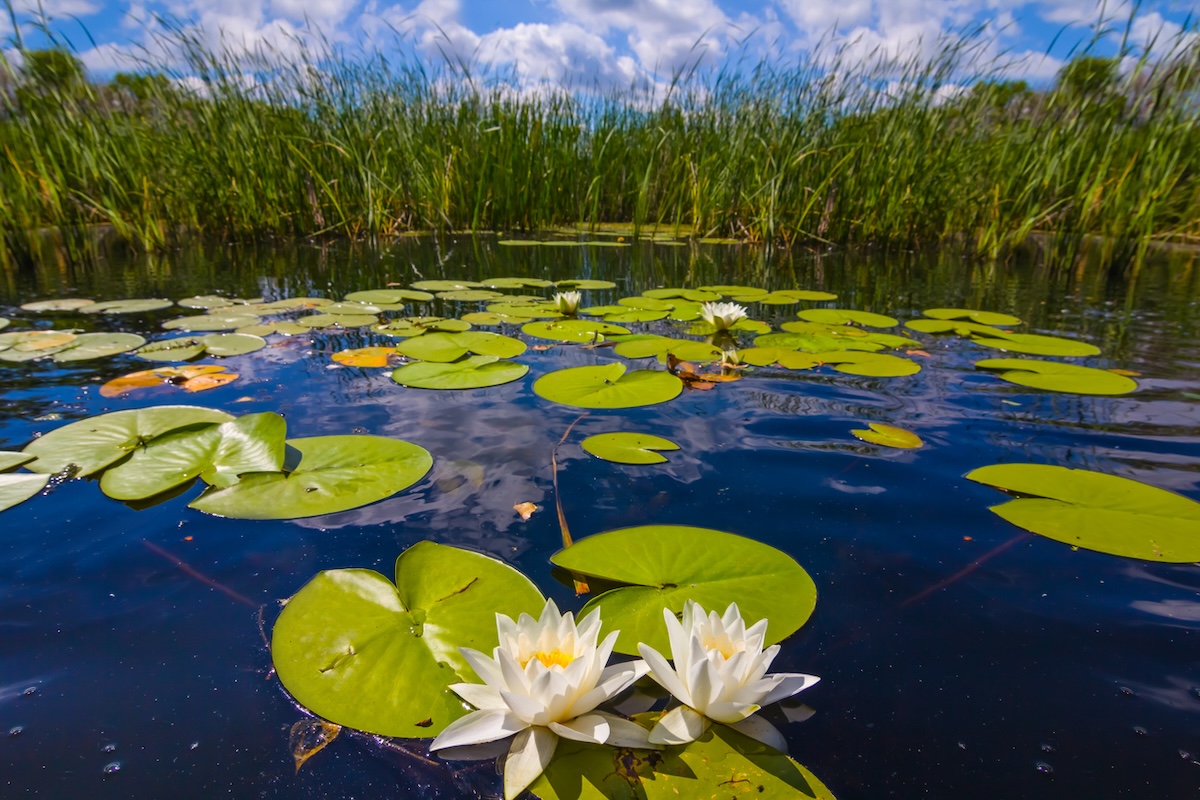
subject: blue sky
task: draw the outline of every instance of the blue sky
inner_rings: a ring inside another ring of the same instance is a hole
[[[1123,24],[1132,17],[1134,40],[1176,33],[1191,13],[1200,13],[1200,0],[1146,0],[1135,8],[1120,0],[912,0],[498,0],[123,0],[40,0],[54,30],[67,38],[93,73],[103,75],[130,66],[127,54],[149,50],[167,62],[174,56],[155,42],[156,17],[170,17],[213,45],[223,41],[238,46],[271,45],[285,52],[302,46],[314,28],[346,48],[391,48],[399,30],[413,46],[435,59],[445,53],[505,68],[527,83],[624,85],[647,76],[663,77],[701,54],[711,62],[747,47],[752,56],[788,59],[832,35],[862,57],[881,49],[903,55],[933,51],[940,37],[983,24],[992,32],[987,53],[1011,63],[1011,74],[1037,82],[1052,79],[1075,43],[1088,39],[1102,14]],[[39,0],[15,0],[22,28],[34,43],[38,35],[26,25]],[[0,36],[12,39],[12,23],[0,18]],[[1115,48],[1117,35],[1105,36],[1103,47]]]

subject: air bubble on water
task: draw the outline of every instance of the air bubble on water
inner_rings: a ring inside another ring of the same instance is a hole
[[[1140,736],[1144,736],[1148,735],[1148,731],[1145,727],[1141,726],[1134,726],[1133,729],[1134,733]]]
[[[1048,763],[1043,761],[1038,761],[1035,766],[1036,770],[1041,773],[1046,774],[1052,774],[1054,770],[1052,766]]]
[[[365,427],[357,426],[351,429],[353,434],[360,435],[364,435],[368,433],[368,431]]]
[[[1055,752],[1055,747],[1048,743],[1044,743],[1040,745],[1040,751],[1047,753],[1051,753]]]
[[[108,763],[104,766],[102,772],[106,775],[115,774],[121,770],[121,762],[117,761]]]
[[[194,751],[198,748],[200,743],[197,741],[195,741],[190,744],[189,749]]]
[[[1180,749],[1178,752],[1181,759],[1186,760],[1184,761],[1192,760],[1192,754],[1186,750]]]
[[[30,686],[23,690],[22,693],[23,696],[28,697],[35,695],[37,692],[37,686]]]
[[[18,725],[10,728],[7,734],[11,737],[19,736],[24,730],[24,726]]]
[[[115,752],[117,749],[117,744],[113,742],[105,743],[101,748],[101,752],[108,753]]]
[[[1124,686],[1120,686],[1119,690],[1122,695],[1129,696],[1134,696],[1134,691],[1130,687]]]

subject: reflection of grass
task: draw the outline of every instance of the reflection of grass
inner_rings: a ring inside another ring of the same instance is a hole
[[[202,94],[186,93],[169,80],[127,79],[100,86],[51,63],[42,73],[0,62],[0,138],[0,227],[11,255],[36,251],[38,229],[109,224],[118,236],[148,250],[162,247],[185,229],[233,235],[389,234],[426,229],[513,230],[621,221],[632,226],[606,232],[625,236],[688,233],[764,241],[887,241],[906,245],[964,236],[985,254],[998,255],[1033,231],[1054,232],[1054,251],[1073,256],[1088,236],[1101,235],[1110,259],[1140,252],[1151,239],[1200,237],[1200,129],[1196,124],[1197,59],[1184,40],[1162,41],[1124,78],[1105,68],[1104,59],[1077,59],[1052,90],[1034,91],[1001,80],[1000,66],[983,67],[983,81],[969,92],[946,91],[970,71],[983,40],[947,45],[931,60],[861,61],[833,51],[792,66],[770,63],[712,74],[690,73],[654,99],[648,90],[598,98],[589,92],[518,93],[453,66],[435,68],[416,60],[354,60],[328,53],[291,60],[275,54],[214,51],[178,32],[173,43],[188,56],[186,72],[204,84]]]

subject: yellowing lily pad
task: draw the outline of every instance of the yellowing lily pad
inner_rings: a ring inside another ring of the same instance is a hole
[[[1001,379],[1020,385],[1051,391],[1080,394],[1103,395],[1122,395],[1135,391],[1139,385],[1131,378],[1104,370],[1076,365],[1031,359],[988,359],[974,363],[977,369],[996,371]]]
[[[854,436],[864,441],[878,445],[900,449],[914,449],[923,446],[924,442],[917,434],[904,429],[880,423],[868,423],[869,429],[855,429],[851,431]]]
[[[992,507],[992,511],[1013,524],[1038,534],[1073,546],[1119,556],[1174,563],[1200,562],[1200,504],[1183,496],[1134,480],[1086,470],[1039,464],[1005,464],[979,468],[967,474],[967,479],[1018,495],[1017,499]]]
[[[0,451],[0,473],[7,472],[33,460],[34,456],[26,453],[9,451]]]
[[[129,333],[86,333],[77,335],[68,347],[53,354],[54,362],[73,362],[106,357],[132,351],[145,344],[146,340],[140,335]]]
[[[533,386],[534,392],[547,400],[575,407],[601,409],[629,408],[655,404],[675,399],[682,391],[683,385],[679,378],[666,371],[639,370],[626,373],[625,365],[618,363],[569,368],[549,373],[538,379]]]
[[[94,300],[81,298],[56,298],[26,303],[19,307],[23,310],[34,312],[49,312],[72,311],[78,310],[84,307],[94,305]]]
[[[344,350],[333,354],[332,360],[345,366],[360,367],[388,367],[390,361],[399,355],[395,347],[366,347]]]
[[[173,301],[160,298],[149,298],[147,299],[133,299],[99,302],[79,307],[78,310],[84,313],[125,314],[128,313],[143,313],[168,308],[174,305]]]
[[[43,474],[13,473],[0,474],[0,511],[4,511],[21,503],[36,495],[45,488],[51,476]]]
[[[628,432],[617,432],[591,436],[583,440],[581,446],[584,451],[596,457],[607,461],[626,464],[645,465],[666,462],[667,458],[657,451],[670,451],[680,449],[677,444],[667,439],[649,434]]]
[[[6,327],[10,324],[10,320],[6,318],[0,317],[0,331]]]
[[[432,458],[426,450],[410,442],[379,436],[347,435],[314,437],[288,440],[287,446],[298,452],[301,459],[287,472],[258,472],[242,476],[238,482],[226,487],[214,486],[190,504],[192,508],[219,516],[243,519],[291,519],[331,514],[371,504],[404,490],[424,477],[432,465]]]
[[[352,728],[386,736],[421,738],[434,736],[469,710],[448,687],[454,683],[479,681],[459,650],[464,647],[489,652],[497,645],[495,615],[500,612],[514,619],[523,613],[538,614],[545,604],[539,591],[525,576],[502,562],[477,553],[428,542],[418,542],[397,558],[394,583],[372,569],[343,569],[322,571],[286,603],[273,629],[271,643],[272,660],[282,685],[304,706],[321,717]]]
[[[663,652],[670,652],[667,630],[663,622],[663,608],[680,613],[686,600],[694,600],[705,608],[720,613],[735,601],[747,622],[768,618],[766,645],[783,640],[802,626],[815,608],[817,589],[808,573],[786,553],[752,539],[711,529],[674,525],[655,525],[621,529],[586,537],[550,557],[554,564],[573,573],[628,585],[612,589],[590,600],[580,614],[599,608],[607,629],[621,631],[615,650],[634,655],[639,641]]]
[[[468,390],[502,385],[522,378],[529,370],[528,365],[502,360],[492,355],[476,355],[450,363],[418,362],[399,367],[392,374],[392,378],[396,383],[413,388],[440,390]]]

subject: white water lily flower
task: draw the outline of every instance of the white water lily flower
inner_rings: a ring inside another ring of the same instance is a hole
[[[557,293],[554,295],[553,299],[558,311],[564,314],[575,314],[581,301],[582,296],[580,292],[576,291],[567,291],[569,292]]]
[[[788,748],[783,736],[771,723],[754,715],[761,707],[791,696],[815,684],[820,678],[811,675],[792,673],[765,674],[779,649],[778,644],[762,649],[768,620],[762,619],[747,629],[736,604],[731,604],[722,616],[708,613],[693,600],[685,603],[681,621],[668,608],[664,611],[674,663],[673,668],[661,654],[644,644],[638,644],[639,652],[648,664],[651,677],[683,704],[667,712],[656,724],[649,737],[651,742],[666,745],[685,744],[698,738],[714,720],[783,752]]]
[[[747,317],[747,311],[745,307],[735,303],[726,303],[706,302],[701,305],[700,313],[703,320],[717,330],[728,330],[740,320]]]
[[[504,615],[496,614],[499,642],[491,657],[466,647],[460,650],[484,684],[459,683],[449,686],[456,694],[478,709],[451,723],[431,744],[430,751],[469,746],[513,737],[504,765],[505,799],[512,800],[533,782],[549,764],[559,738],[625,747],[651,747],[646,729],[618,716],[594,709],[618,694],[647,672],[643,661],[606,665],[619,633],[615,630],[597,645],[601,624],[597,609],[576,625],[572,612],[561,615],[553,601],[548,601],[538,620],[524,613],[516,622]]]

